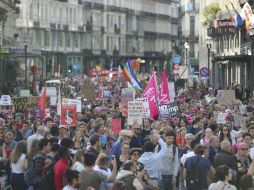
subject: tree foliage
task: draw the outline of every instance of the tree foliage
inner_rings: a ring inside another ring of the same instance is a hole
[[[204,9],[203,15],[205,19],[203,23],[206,26],[213,22],[216,18],[216,14],[221,10],[218,3],[215,3],[211,4]]]

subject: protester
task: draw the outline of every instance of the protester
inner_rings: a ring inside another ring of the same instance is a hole
[[[75,170],[73,170],[67,169],[65,172],[65,178],[68,184],[69,185],[64,186],[63,190],[78,190],[78,186],[80,182],[79,172]]]
[[[73,163],[74,163],[72,167],[73,170],[77,170],[80,174],[85,168],[84,167],[84,152],[81,150],[77,151],[75,154]]]
[[[66,171],[68,168],[68,159],[70,155],[70,153],[68,147],[60,147],[58,151],[59,160],[56,163],[54,167],[54,181],[56,190],[62,190],[62,189],[64,186],[64,175]]]
[[[229,181],[233,180],[232,179],[232,172],[231,174],[230,169],[229,167],[225,165],[223,165],[219,166],[216,170],[216,181],[217,181],[216,183],[212,183],[209,187],[209,190],[228,189],[226,190],[237,190],[235,186],[229,184]]]
[[[24,189],[24,190],[28,187],[27,186],[24,180],[24,171],[25,171],[27,167],[26,152],[26,147],[24,142],[22,141],[21,141],[17,143],[12,153],[11,164],[11,182],[12,190],[17,190]]]
[[[121,144],[121,155],[118,157],[114,157],[116,158],[117,166],[117,170],[119,170],[122,164],[128,160],[129,158],[129,147],[130,147],[128,142],[125,142]]]

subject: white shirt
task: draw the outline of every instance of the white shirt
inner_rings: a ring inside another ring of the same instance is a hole
[[[76,161],[72,167],[72,170],[75,170],[81,173],[81,172],[85,170],[84,165],[78,161]]]
[[[77,188],[74,188],[68,185],[67,185],[62,189],[65,190],[77,190]]]
[[[24,172],[24,171],[21,166],[22,166],[23,161],[26,159],[26,155],[22,153],[20,157],[16,163],[11,163],[12,173],[19,174],[25,173]]]
[[[160,165],[162,157],[163,157],[166,152],[167,148],[167,146],[165,142],[160,138],[159,141],[160,147],[161,145],[161,150],[157,153],[150,152],[146,152],[139,158],[138,162],[144,164],[144,168],[147,172],[150,178],[153,179],[158,179],[159,175],[159,170],[161,169],[161,165]]]
[[[45,138],[41,135],[36,133],[32,135],[27,138],[27,152],[30,152],[31,145],[33,140],[37,139],[38,140],[42,140],[40,139]]]
[[[98,165],[95,165],[93,168],[93,170],[98,172],[103,175],[109,177],[113,174],[112,173],[110,169],[104,170],[105,169],[100,169]]]
[[[181,158],[181,162],[184,167],[184,165],[185,163],[188,158],[195,156],[195,155],[194,151],[192,151],[188,152],[188,153],[183,155]]]

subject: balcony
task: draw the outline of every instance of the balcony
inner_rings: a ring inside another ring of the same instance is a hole
[[[63,30],[68,31],[69,27],[69,25],[63,25]]]
[[[83,32],[84,31],[84,27],[82,26],[78,26],[78,31]]]
[[[102,56],[106,56],[107,54],[107,50],[101,50],[101,54]]]
[[[33,24],[34,27],[40,27],[40,22],[38,21],[34,21]]]
[[[50,23],[50,29],[55,30],[56,30],[56,24],[52,23]]]

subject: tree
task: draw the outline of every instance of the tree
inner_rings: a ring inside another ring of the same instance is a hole
[[[203,25],[207,26],[213,22],[216,18],[216,14],[221,10],[218,3],[214,3],[212,4],[211,4],[204,9],[203,15],[205,19],[203,23]]]

